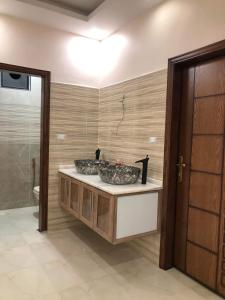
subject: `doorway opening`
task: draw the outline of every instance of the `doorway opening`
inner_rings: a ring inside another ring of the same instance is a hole
[[[13,65],[0,63],[0,106],[1,110],[0,151],[1,169],[0,173],[1,181],[0,214],[13,230],[13,225],[16,229],[16,220],[21,221],[18,226],[32,226],[41,232],[47,230],[48,202],[48,172],[49,150],[49,125],[50,103],[50,72]],[[25,222],[27,216],[31,223]]]

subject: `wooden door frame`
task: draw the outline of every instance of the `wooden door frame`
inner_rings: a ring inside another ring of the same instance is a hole
[[[181,96],[181,72],[184,67],[202,62],[206,60],[222,56],[225,56],[225,40],[224,40],[205,47],[192,51],[182,55],[169,59],[168,64],[167,98],[166,113],[165,143],[164,158],[163,192],[162,208],[161,215],[161,231],[160,254],[160,260],[159,264],[161,268],[166,270],[173,267],[174,237],[175,223],[176,193],[176,187],[177,183],[176,176],[176,167],[178,152],[178,138],[180,118]]]
[[[2,63],[0,63],[0,69],[3,70],[28,74],[32,76],[40,76],[42,79],[42,88],[41,111],[41,123],[40,146],[40,181],[39,204],[39,221],[38,230],[41,232],[47,230],[48,222],[48,183],[49,161],[49,131],[50,109],[50,81],[51,73],[48,71],[41,70],[14,65]]]

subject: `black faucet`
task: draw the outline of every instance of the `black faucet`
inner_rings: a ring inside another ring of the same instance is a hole
[[[98,148],[95,153],[96,157],[96,160],[99,160],[100,156],[100,154],[101,150]]]
[[[135,163],[139,163],[141,162],[143,163],[142,176],[142,184],[146,184],[147,180],[147,174],[148,164],[149,158],[147,154],[146,158],[143,159],[135,162]]]

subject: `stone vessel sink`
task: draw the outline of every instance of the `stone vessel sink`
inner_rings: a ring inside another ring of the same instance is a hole
[[[97,175],[99,170],[100,165],[101,166],[105,166],[110,163],[109,162],[102,160],[96,160],[87,159],[83,160],[76,160],[74,161],[77,172],[81,174],[88,175]]]
[[[99,175],[102,181],[113,185],[121,185],[132,184],[136,183],[139,177],[140,173],[140,168],[124,165],[108,165],[106,166],[101,166],[99,169]]]

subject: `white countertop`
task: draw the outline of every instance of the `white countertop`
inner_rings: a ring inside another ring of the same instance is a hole
[[[99,189],[112,195],[121,195],[146,192],[158,191],[162,189],[162,182],[151,179],[148,179],[148,181],[144,186],[139,180],[136,184],[124,185],[114,185],[108,184],[103,182],[98,175],[85,175],[77,173],[76,169],[74,168],[59,168],[59,172],[87,184]]]

